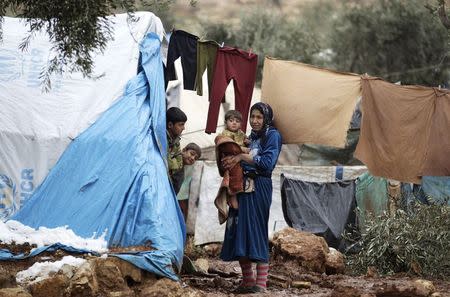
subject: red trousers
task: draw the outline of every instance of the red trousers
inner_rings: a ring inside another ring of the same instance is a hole
[[[235,94],[235,110],[239,111],[242,115],[242,121],[241,130],[246,131],[248,115],[252,97],[253,90],[256,78],[257,58],[256,54],[247,52],[242,50],[230,47],[218,47],[213,79],[210,95],[210,102],[205,133],[216,133],[217,124],[221,101],[225,93],[227,87],[231,79],[233,79]]]

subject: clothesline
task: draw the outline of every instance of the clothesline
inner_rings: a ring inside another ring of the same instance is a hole
[[[354,155],[367,166],[372,174],[405,182],[420,183],[420,176],[450,176],[450,140],[448,129],[450,125],[450,91],[428,87],[396,85],[375,77],[338,72],[297,62],[266,58],[264,62],[261,100],[271,105],[276,115],[276,125],[283,137],[284,143],[309,143],[340,147],[345,146],[350,121],[358,99],[362,97],[362,117],[360,138]]]
[[[169,80],[176,80],[177,76],[174,65],[175,60],[181,57],[181,62],[183,70],[183,86],[185,90],[196,90],[198,95],[203,95],[202,80],[203,73],[207,70],[208,76],[209,106],[205,131],[208,134],[216,132],[220,105],[224,101],[225,91],[232,78],[234,81],[234,91],[235,109],[242,114],[242,129],[245,133],[247,126],[248,114],[256,80],[257,62],[257,55],[252,52],[247,52],[243,50],[229,46],[221,45],[215,41],[209,40],[203,40],[193,34],[180,30],[173,30],[169,42],[166,69],[165,73],[166,87]]]
[[[359,98],[363,97],[362,103],[363,109],[370,112],[363,113],[361,136],[355,154],[369,169],[375,175],[407,182],[420,182],[420,175],[450,175],[449,142],[447,127],[450,127],[450,100],[441,100],[450,98],[450,93],[446,90],[439,90],[439,101],[435,89],[427,87],[394,85],[378,78],[369,76],[335,71],[293,61],[285,61],[267,57],[264,62],[261,100],[271,105],[277,117],[276,124],[283,137],[283,143],[309,143],[327,145],[337,147],[345,147],[347,132],[352,115]],[[218,113],[228,84],[233,78],[235,86],[235,106],[245,120],[242,127],[245,128],[253,90],[256,78],[257,55],[235,48],[226,46],[222,47],[215,41],[205,41],[192,34],[182,31],[174,31],[170,40],[167,65],[168,69],[178,57],[182,59],[184,88],[201,92],[201,77],[207,68],[210,102],[205,132],[214,133],[217,127]],[[433,65],[410,69],[405,71],[423,71],[440,65]],[[172,79],[176,79],[176,74],[172,73]],[[419,136],[423,141],[416,143]]]

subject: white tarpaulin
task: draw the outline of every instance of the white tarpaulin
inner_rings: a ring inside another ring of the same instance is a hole
[[[282,173],[287,177],[310,182],[336,182],[337,172],[342,169],[342,180],[348,180],[355,179],[368,170],[365,166],[348,166],[342,167],[326,166],[276,166],[272,175],[273,193],[269,221],[269,236],[273,236],[273,233],[288,226],[284,219],[282,208],[280,177]],[[226,224],[220,225],[218,219],[217,210],[214,204],[214,200],[221,182],[221,178],[218,172],[216,162],[204,162],[200,188],[200,195],[198,203],[197,215],[195,223],[195,244],[200,245],[215,242],[222,242],[223,240]]]
[[[138,42],[149,32],[154,32],[163,40],[165,33],[160,19],[150,12],[137,12],[133,21],[123,14],[112,17],[114,40],[109,42],[104,54],[97,54],[94,58],[95,67],[93,72],[97,79],[84,78],[81,73],[54,75],[51,80],[52,88],[47,94],[42,92],[40,74],[52,56],[50,43],[46,34],[37,34],[32,40],[27,51],[22,51],[17,47],[27,35],[28,29],[24,21],[16,18],[4,18],[3,31],[3,42],[0,46],[0,219],[6,218],[17,210],[43,180],[69,143],[96,120],[98,116],[113,104],[122,94],[126,83],[136,75],[139,56]]]

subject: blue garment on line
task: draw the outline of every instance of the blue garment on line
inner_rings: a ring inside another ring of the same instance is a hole
[[[424,176],[422,179],[422,188],[429,202],[433,204],[444,205],[450,205],[450,176]]]
[[[66,225],[81,237],[98,237],[105,231],[108,246],[151,246],[151,250],[138,253],[114,255],[151,272],[174,279],[178,279],[173,267],[181,268],[185,235],[185,227],[183,218],[167,174],[166,157],[167,145],[166,132],[164,79],[160,51],[160,41],[154,33],[149,33],[140,45],[143,70],[127,84],[124,94],[115,104],[102,114],[98,120],[71,143],[44,181],[24,206],[12,219],[34,228],[43,226],[53,228]]]
[[[241,193],[237,194],[239,206],[238,210],[230,208],[228,219],[226,223],[225,235],[221,253],[222,260],[227,261],[232,261],[239,260],[240,257],[245,257],[257,262],[269,262],[269,256],[268,227],[269,214],[272,198],[272,181],[270,177],[260,176],[255,177],[255,191],[250,193]],[[258,154],[254,157],[255,165],[245,164],[245,168],[249,169],[254,166],[254,171],[267,173],[271,173],[275,166],[281,150],[281,136],[275,128],[270,128],[267,132],[263,144],[260,138],[252,142],[250,148]]]
[[[422,184],[420,185],[415,184],[412,186],[406,183],[402,184],[402,191],[404,199],[404,204],[410,212],[413,205],[417,201],[423,204],[428,205],[434,204],[437,205],[450,205],[450,177],[446,176],[422,176]]]

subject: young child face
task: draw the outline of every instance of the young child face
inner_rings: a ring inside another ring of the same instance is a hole
[[[175,122],[177,123],[168,122],[167,125],[167,129],[173,137],[177,137],[181,135],[185,128],[185,122]]]
[[[182,150],[182,154],[183,164],[186,165],[193,165],[199,157],[195,151],[190,149],[184,149]]]
[[[236,118],[232,117],[227,120],[226,121],[226,127],[228,131],[234,132],[238,131],[241,127],[241,120],[240,120]]]

